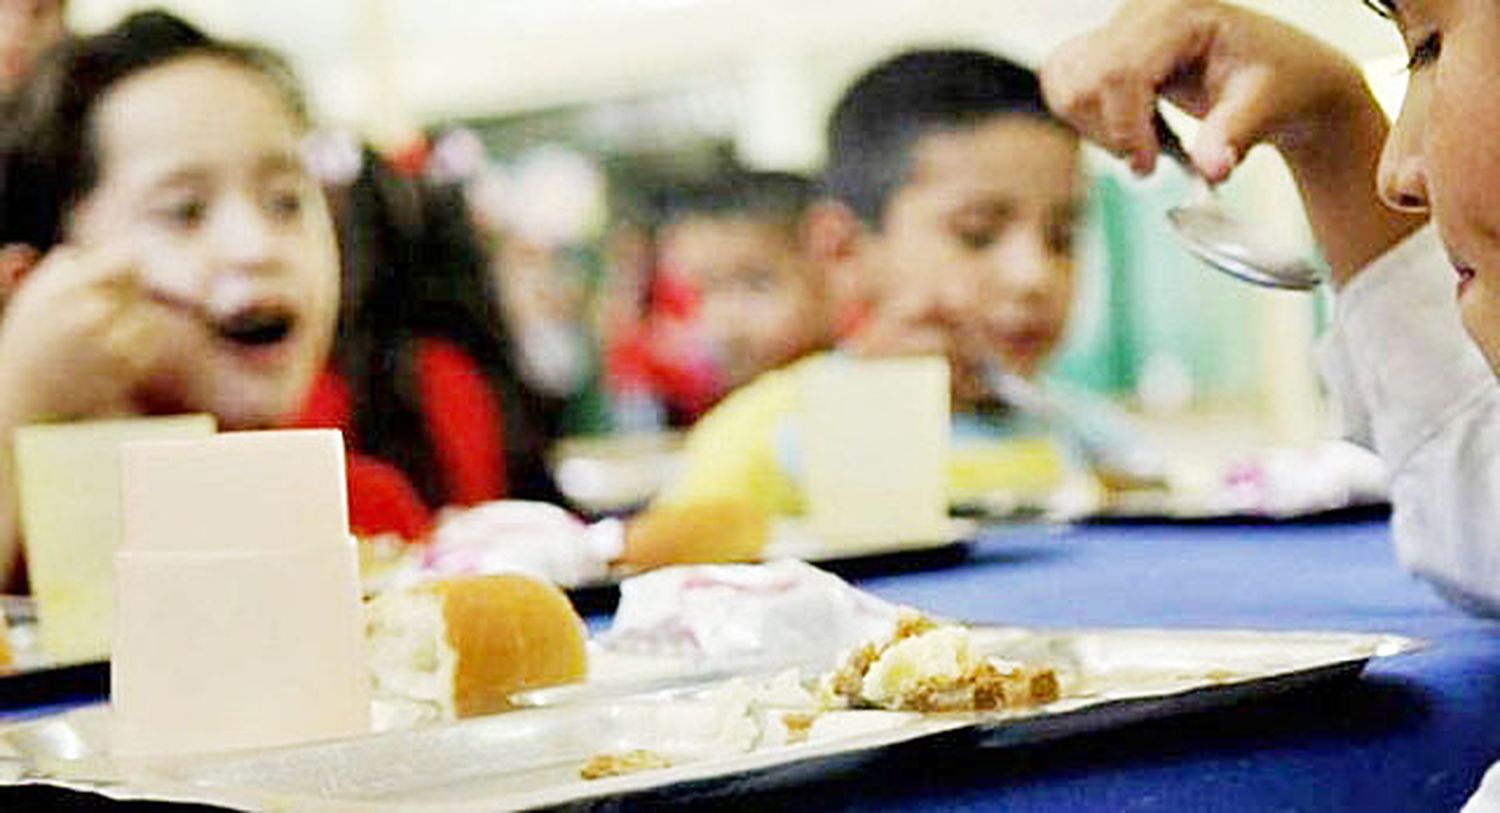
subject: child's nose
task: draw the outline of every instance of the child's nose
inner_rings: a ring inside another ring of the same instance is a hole
[[[1011,241],[993,257],[994,272],[992,277],[1000,282],[1001,293],[1018,297],[1038,294],[1046,291],[1054,276],[1057,258],[1043,235],[1026,234]]]
[[[277,241],[276,228],[267,213],[251,200],[229,202],[224,207],[215,225],[214,239],[221,261],[233,267],[245,270],[262,270],[271,265],[274,258]]]
[[[1424,212],[1429,204],[1426,170],[1422,147],[1422,134],[1426,103],[1422,93],[1411,92],[1407,95],[1400,114],[1390,130],[1381,156],[1378,174],[1378,189],[1381,199],[1387,206],[1400,211]]]

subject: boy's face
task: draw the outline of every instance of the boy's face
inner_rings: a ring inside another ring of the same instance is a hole
[[[867,230],[858,241],[851,270],[862,278],[849,286],[864,293],[868,318],[851,344],[857,351],[872,353],[928,352],[946,354],[954,371],[955,395],[960,403],[970,403],[980,395],[978,371],[988,357],[1025,376],[1035,375],[1062,339],[1072,304],[1074,288],[1073,234],[1083,206],[1080,145],[1074,134],[1055,124],[1028,116],[1000,116],[971,127],[925,135],[914,147],[907,181],[889,198],[880,230]]]
[[[1381,191],[1387,201],[1402,208],[1429,208],[1457,274],[1457,292],[1464,325],[1495,371],[1500,374],[1500,144],[1494,137],[1500,130],[1500,49],[1500,4],[1489,0],[1400,0],[1398,22],[1413,58],[1413,68],[1401,113],[1387,143],[1381,169]]]
[[[135,259],[137,283],[147,291],[185,303],[205,316],[200,344],[182,349],[180,363],[152,383],[150,395],[161,411],[211,411],[226,428],[264,427],[277,423],[299,404],[330,346],[337,305],[338,263],[325,201],[299,161],[300,126],[270,81],[247,69],[207,57],[187,57],[139,72],[107,91],[93,110],[93,138],[100,168],[98,182],[71,213],[66,239],[81,246],[113,248]]]
[[[690,282],[699,293],[701,325],[715,349],[726,388],[739,387],[761,373],[783,365],[819,348],[831,332],[824,288],[801,247],[793,224],[765,218],[732,216],[695,216],[670,225],[661,236],[660,255],[664,268]]]

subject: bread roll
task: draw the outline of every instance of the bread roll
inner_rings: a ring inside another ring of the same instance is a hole
[[[553,585],[519,573],[438,580],[383,594],[369,604],[367,633],[376,701],[404,708],[395,715],[405,721],[449,720],[507,710],[509,696],[519,691],[581,680],[586,676],[585,626],[565,595]]]
[[[671,505],[654,506],[628,523],[621,563],[635,568],[646,569],[677,564],[748,562],[759,561],[768,539],[771,518],[752,501],[726,498]]]

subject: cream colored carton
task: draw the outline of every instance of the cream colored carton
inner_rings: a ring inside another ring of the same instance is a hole
[[[117,601],[112,682],[113,752],[124,757],[154,756],[280,745],[369,733],[370,707],[356,549],[348,532],[342,440],[335,430],[226,433],[206,440],[128,444],[123,455],[124,535],[116,557]]]
[[[946,471],[949,451],[949,371],[945,360],[927,357],[869,360],[831,356],[804,367],[800,374],[802,403],[800,431],[804,480],[810,525],[830,546],[858,548],[935,541],[948,535]]]
[[[112,558],[120,537],[120,457],[122,445],[135,440],[207,437],[215,432],[215,420],[207,414],[34,425],[19,428],[15,434],[20,519],[31,590],[37,604],[40,644],[53,662],[64,663],[106,659],[109,655],[113,605]]]

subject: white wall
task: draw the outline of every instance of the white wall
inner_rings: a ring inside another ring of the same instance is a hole
[[[260,39],[288,53],[302,72],[324,117],[383,133],[429,118],[498,113],[649,92],[684,84],[722,81],[740,86],[751,109],[741,141],[752,159],[776,165],[810,161],[817,142],[816,124],[839,87],[867,61],[907,43],[959,41],[985,45],[1027,62],[1035,60],[1064,38],[1105,20],[1115,0],[148,0],[72,0],[69,11],[81,31],[105,26],[129,8],[155,4],[175,9],[219,34]],[[1362,60],[1395,53],[1400,47],[1389,26],[1352,0],[1254,0],[1248,3],[1333,37],[1339,45]]]

